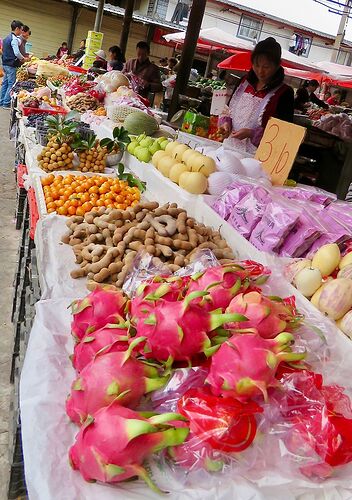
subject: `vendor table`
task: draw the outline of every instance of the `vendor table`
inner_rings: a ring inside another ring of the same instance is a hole
[[[71,280],[69,273],[74,264],[74,257],[70,247],[63,245],[60,240],[65,227],[65,218],[52,214],[41,217],[36,227],[34,243],[29,236],[30,215],[26,206],[23,227],[24,234],[20,250],[18,288],[19,303],[14,303],[14,323],[19,347],[14,353],[14,377],[17,384],[25,352],[20,387],[21,426],[27,487],[30,500],[111,500],[124,497],[128,500],[144,500],[160,498],[141,482],[128,482],[115,488],[98,484],[86,483],[78,473],[71,470],[67,458],[67,451],[78,429],[65,416],[64,402],[75,373],[68,358],[74,344],[70,335],[70,315],[67,308],[72,301],[86,294],[85,279]],[[309,340],[309,361],[314,365],[322,354],[330,361],[318,367],[327,383],[342,383],[350,379],[350,361],[352,345],[349,339],[340,332],[332,322],[324,317],[282,277],[282,260],[257,250],[209,207],[206,197],[187,194],[165,179],[158,171],[126,154],[125,165],[147,183],[146,198],[163,202],[176,202],[200,222],[220,230],[240,259],[253,259],[270,267],[273,273],[270,283],[270,293],[284,296],[295,295],[298,309],[305,315],[307,323],[317,325],[324,333],[325,337],[317,336]],[[319,484],[303,479],[295,480],[283,476],[279,471],[271,470],[260,480],[247,479],[243,476],[213,475],[203,472],[188,475],[181,472],[173,475],[168,468],[151,463],[152,474],[159,486],[170,491],[169,500],[199,499],[220,500],[269,499],[276,500],[287,499],[319,500],[324,497],[350,500],[352,493],[350,480],[352,465],[346,466],[342,475]],[[23,144],[28,170],[28,185],[40,173],[36,162],[37,146],[24,126],[20,122],[18,145]],[[15,435],[19,434],[19,409],[17,404]],[[107,125],[101,134],[106,137]],[[33,324],[33,303],[36,312]]]

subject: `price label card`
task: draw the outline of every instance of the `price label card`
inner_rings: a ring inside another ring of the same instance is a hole
[[[213,96],[212,98],[210,114],[213,115],[218,116],[222,113],[227,102],[227,90],[217,90],[213,92]]]
[[[274,118],[270,118],[264,132],[263,136],[256,153],[255,158],[262,162],[263,169],[269,174],[274,185],[283,185],[288,177],[300,145],[305,137],[306,132],[306,128]]]

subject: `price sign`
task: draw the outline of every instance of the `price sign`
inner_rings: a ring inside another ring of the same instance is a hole
[[[212,115],[219,116],[223,111],[228,99],[227,90],[218,90],[213,92],[213,96],[212,98],[210,114]]]
[[[273,185],[283,185],[287,178],[291,169],[299,147],[305,136],[307,130],[303,127],[274,118],[270,118],[264,132],[263,136],[256,153],[255,158],[262,162],[263,169],[270,175]]]

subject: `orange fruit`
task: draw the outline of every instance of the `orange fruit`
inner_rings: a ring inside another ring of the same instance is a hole
[[[82,208],[84,207],[78,207],[76,210],[76,215],[81,216],[83,216],[85,213],[84,209]]]
[[[71,205],[67,210],[68,214],[71,215],[75,215],[76,213],[76,207]],[[64,207],[60,207],[59,211],[60,210],[65,208]]]

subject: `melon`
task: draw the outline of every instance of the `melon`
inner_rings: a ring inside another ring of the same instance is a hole
[[[328,276],[336,269],[340,262],[341,256],[339,248],[337,244],[326,244],[321,247],[315,254],[312,260],[312,267],[318,268],[323,276]]]
[[[352,339],[352,311],[348,311],[342,318],[337,321],[337,324],[338,328],[350,338]]]
[[[348,252],[344,257],[343,256],[339,264],[339,268],[342,269],[347,266],[347,265],[352,264],[352,252]]]
[[[314,294],[320,287],[322,283],[322,276],[320,270],[316,268],[312,268],[306,267],[299,272],[295,277],[294,282],[297,289],[306,297],[312,297]]]
[[[179,178],[182,173],[185,172],[189,171],[187,166],[183,163],[178,163],[174,165],[170,168],[169,175],[170,180],[178,184],[179,182]]]
[[[340,278],[345,278],[352,279],[352,264],[347,264],[349,265],[345,266],[338,272],[337,277]]]
[[[158,130],[159,126],[157,122],[154,118],[150,116],[145,113],[139,111],[135,111],[127,116],[124,121],[124,127],[128,132],[130,134],[135,135],[139,135],[143,133],[149,136],[153,134]]]
[[[341,319],[352,307],[352,280],[344,278],[339,278],[332,280],[325,285],[321,293],[318,305],[320,311],[330,318],[336,320]]]
[[[207,188],[207,177],[199,172],[183,172],[179,178],[179,186],[189,192],[193,194],[201,194],[205,192]]]

